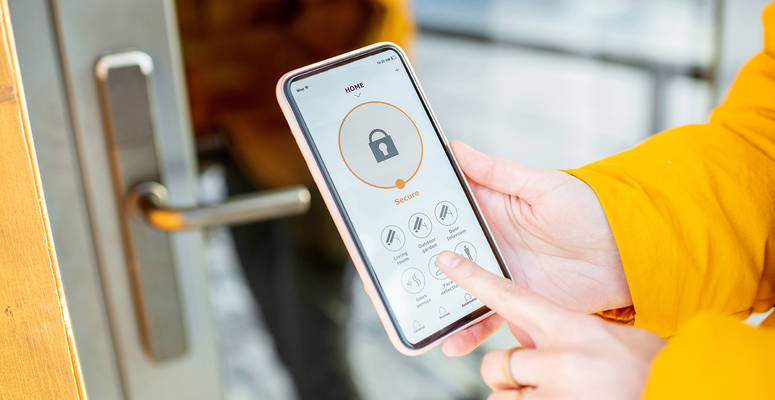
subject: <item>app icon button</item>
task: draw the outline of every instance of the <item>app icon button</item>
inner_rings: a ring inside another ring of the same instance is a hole
[[[454,252],[470,260],[475,262],[477,259],[477,253],[475,247],[469,242],[464,241],[455,246]]]
[[[430,276],[431,276],[436,279],[441,280],[447,279],[447,276],[441,271],[436,263],[436,261],[438,254],[430,258],[428,265],[429,272]]]
[[[434,213],[437,220],[443,225],[447,226],[451,225],[455,223],[457,219],[457,209],[451,202],[447,201],[441,201],[436,205]]]
[[[374,156],[377,163],[381,163],[381,162],[396,156],[399,154],[391,136],[381,129],[373,129],[369,135],[369,146]],[[377,134],[377,138],[375,140],[375,134]]]
[[[423,329],[424,327],[418,320],[414,320],[413,323],[413,328],[414,332],[417,332]]]
[[[405,291],[409,293],[414,294],[418,293],[424,288],[425,284],[425,279],[423,274],[420,270],[416,268],[411,267],[402,272],[402,285]]]
[[[381,243],[387,250],[392,251],[397,251],[404,247],[405,237],[403,231],[397,226],[393,225],[390,225],[383,228],[381,235]]]
[[[431,232],[431,220],[426,214],[422,213],[415,213],[410,217],[408,225],[410,231],[415,237],[420,238],[424,238],[428,236]]]

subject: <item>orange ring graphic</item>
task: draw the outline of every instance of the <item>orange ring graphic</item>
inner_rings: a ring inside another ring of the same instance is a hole
[[[381,101],[368,101],[355,106],[344,117],[340,125],[338,137],[338,144],[340,152],[340,155],[345,164],[350,171],[357,179],[366,184],[373,187],[383,189],[388,189],[395,188],[402,189],[409,181],[415,177],[421,166],[424,154],[422,138],[416,125],[410,116],[395,105]],[[368,182],[361,178],[349,165],[343,154],[341,146],[341,134],[343,125],[349,115],[357,108],[370,103],[379,103],[387,105],[396,109],[402,113],[413,125],[420,141],[420,148],[421,152],[420,157],[420,161],[414,173],[405,181],[399,178],[394,186],[379,186]]]

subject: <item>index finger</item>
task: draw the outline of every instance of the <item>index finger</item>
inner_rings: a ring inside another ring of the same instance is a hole
[[[439,254],[437,264],[445,274],[463,288],[511,323],[518,326],[526,331],[536,343],[545,342],[547,336],[561,328],[573,314],[510,280],[490,273],[471,261],[452,252],[446,251]]]

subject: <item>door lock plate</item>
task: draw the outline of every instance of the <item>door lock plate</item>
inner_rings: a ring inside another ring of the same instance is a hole
[[[176,260],[170,233],[162,232],[130,216],[124,199],[126,194],[136,184],[147,181],[163,182],[160,169],[161,162],[157,145],[158,140],[154,124],[152,89],[153,61],[149,55],[140,51],[128,51],[104,56],[97,62],[95,71],[99,86],[116,194],[123,232],[124,246],[135,302],[135,308],[144,345],[148,353],[153,359],[161,361],[182,355],[187,349],[187,335],[176,269]]]

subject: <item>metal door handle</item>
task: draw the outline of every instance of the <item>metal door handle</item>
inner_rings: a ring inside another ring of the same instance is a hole
[[[185,124],[166,124],[164,129],[157,129],[156,115],[166,115],[164,121],[183,117],[179,110],[171,106],[179,94],[175,92],[164,93],[162,101],[157,104],[154,93],[162,88],[170,88],[169,83],[154,82],[152,78],[157,77],[174,81],[168,74],[154,72],[154,60],[145,52],[132,50],[104,55],[97,61],[95,68],[104,120],[107,151],[110,156],[118,209],[123,211],[120,216],[125,259],[129,274],[140,336],[148,355],[155,361],[169,360],[183,355],[189,347],[188,325],[186,320],[178,269],[188,267],[180,262],[185,237],[176,237],[167,232],[225,224],[231,224],[270,219],[304,212],[309,207],[310,195],[306,188],[296,187],[244,196],[213,206],[174,208],[167,203],[167,188],[163,185],[176,180],[185,180],[196,169],[184,142],[190,138],[184,132]],[[181,191],[171,193],[172,198],[191,199],[183,183],[179,182]],[[163,173],[165,162],[169,168]]]
[[[235,197],[219,204],[177,208],[167,206],[167,190],[164,185],[156,182],[145,182],[132,187],[127,196],[127,209],[135,217],[143,220],[151,226],[161,231],[177,231],[202,228],[218,225],[234,225],[267,220],[300,214],[309,210],[310,194],[305,186],[295,186],[281,189],[261,191],[256,193]]]

